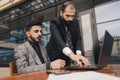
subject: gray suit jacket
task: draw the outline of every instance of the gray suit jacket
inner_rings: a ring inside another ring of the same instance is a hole
[[[50,63],[50,61],[48,55],[46,54],[46,50],[40,46],[41,51],[45,62],[43,65],[39,58],[37,54],[33,48],[27,40],[26,42],[18,46],[14,51],[14,56],[17,68],[18,73],[21,74],[31,72],[42,70],[46,70],[46,63]]]

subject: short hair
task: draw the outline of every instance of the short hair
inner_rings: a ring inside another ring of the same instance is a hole
[[[74,6],[73,2],[69,1],[66,2],[61,5],[61,11],[63,11],[64,12],[66,8],[66,7],[71,6],[72,9],[76,7]]]
[[[33,20],[31,21],[27,24],[25,28],[25,32],[30,30],[32,27],[33,26],[37,25],[41,26],[42,24],[43,23],[38,20]]]

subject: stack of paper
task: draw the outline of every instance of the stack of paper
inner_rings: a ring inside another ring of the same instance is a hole
[[[120,78],[118,77],[112,76],[105,74],[92,71],[88,71],[86,72],[78,72],[66,74],[60,75],[50,74],[48,78],[48,80],[120,80]]]

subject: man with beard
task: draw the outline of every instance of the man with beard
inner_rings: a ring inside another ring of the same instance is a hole
[[[75,17],[75,7],[72,2],[68,1],[69,2],[65,2],[62,6],[61,5],[60,16],[51,21],[50,25],[51,35],[50,41],[48,43],[46,47],[51,60],[62,59],[64,59],[66,62],[66,66],[72,65],[71,64],[71,62],[77,62],[77,65],[80,66],[89,66],[90,64],[88,60],[84,57],[82,53],[81,40],[80,31],[78,21]]]
[[[60,69],[64,67],[65,65],[65,61],[61,59],[58,59],[54,61],[50,62],[50,61],[45,49],[41,46],[39,44],[40,38],[41,40],[42,32],[42,27],[40,22],[36,20],[32,21],[26,26],[26,31],[27,41],[24,43],[18,46],[14,51],[14,56],[17,68],[18,73],[21,74],[31,72],[43,70],[50,69]]]

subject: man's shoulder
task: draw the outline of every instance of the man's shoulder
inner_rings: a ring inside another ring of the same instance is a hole
[[[50,21],[52,22],[50,23],[58,23],[60,21],[60,17],[56,17]]]
[[[23,43],[18,45],[16,48],[24,48],[28,43],[28,41],[27,41]]]
[[[40,45],[40,49],[44,51],[45,49],[46,51],[46,48]]]

